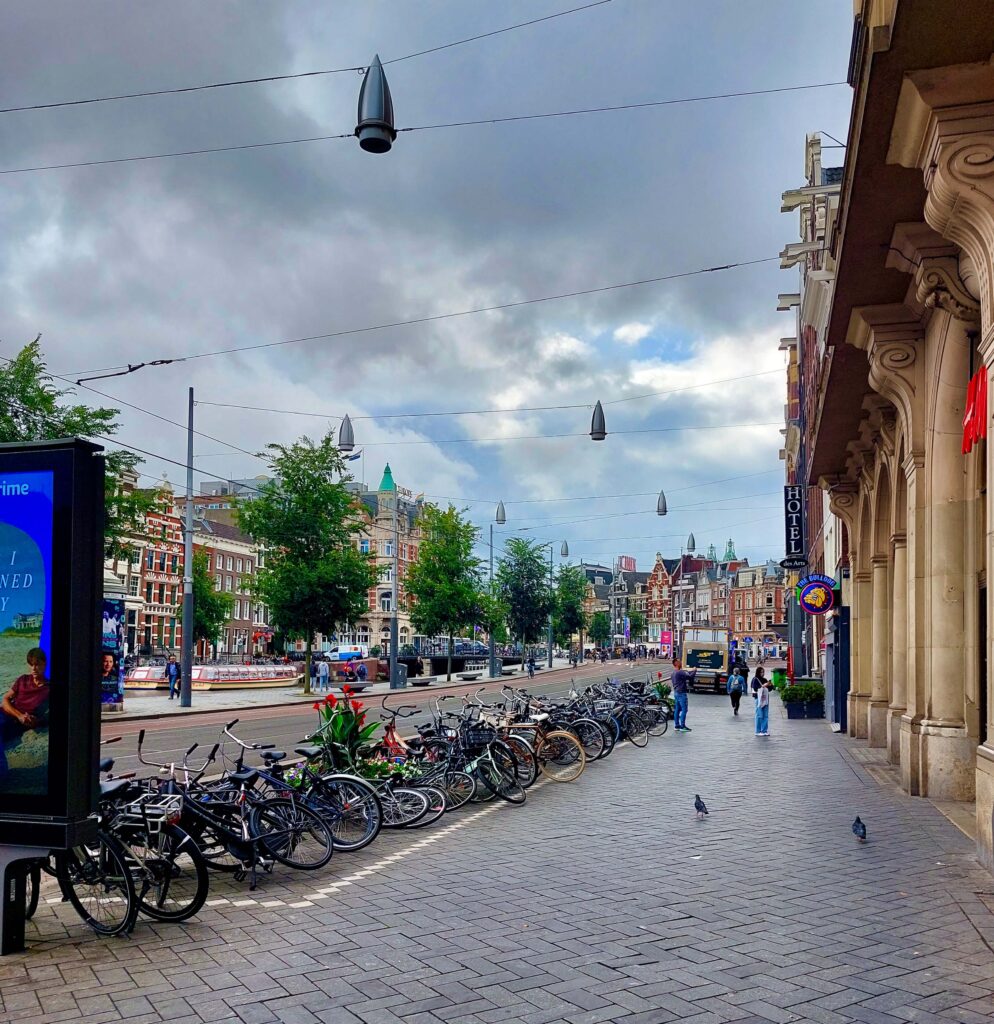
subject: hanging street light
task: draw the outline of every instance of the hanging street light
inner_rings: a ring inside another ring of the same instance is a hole
[[[664,492],[661,490],[658,495],[656,512],[658,516],[665,516],[667,513],[667,505]]]
[[[348,453],[353,451],[355,447],[354,432],[349,416],[346,414],[343,419],[339,429],[338,446],[339,451]]]
[[[358,122],[354,134],[358,137],[360,146],[365,151],[378,154],[389,152],[397,135],[394,122],[394,113],[391,92],[379,57],[377,54],[365,74],[358,100]]]
[[[688,552],[689,553],[693,554],[695,550],[696,546],[696,542],[693,533],[691,533],[688,538],[686,547]]]
[[[598,400],[595,405],[592,417],[590,433],[591,439],[595,441],[603,441],[607,436],[605,420],[603,409],[600,401]]]
[[[561,547],[561,558],[569,558],[569,552],[568,541],[564,540]]]

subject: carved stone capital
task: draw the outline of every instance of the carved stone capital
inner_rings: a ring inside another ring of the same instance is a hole
[[[915,300],[926,308],[942,309],[957,319],[976,326],[980,323],[980,302],[969,292],[960,275],[959,256],[923,257],[915,273]]]
[[[838,476],[820,477],[817,485],[828,492],[830,509],[837,516],[846,524],[851,539],[855,535],[856,520],[858,513],[858,486],[854,481]]]

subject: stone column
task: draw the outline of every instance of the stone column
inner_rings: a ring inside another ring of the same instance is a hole
[[[867,736],[870,747],[885,747],[887,743],[887,731],[892,633],[890,614],[891,587],[888,560],[885,556],[875,556],[871,562],[872,612],[872,656],[871,689],[868,712]]]
[[[853,599],[851,617],[851,644],[852,658],[851,685],[848,704],[848,731],[850,736],[862,739],[869,737],[868,710],[871,694],[869,683],[873,658],[873,622],[872,615],[873,597],[872,572],[860,571],[853,574]]]
[[[891,681],[890,700],[887,717],[887,744],[889,760],[895,764],[900,763],[900,743],[901,721],[907,706],[907,685],[909,666],[908,627],[908,559],[907,540],[904,535],[897,535],[893,542],[893,567],[891,661]]]

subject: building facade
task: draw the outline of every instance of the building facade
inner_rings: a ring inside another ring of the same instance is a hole
[[[159,504],[146,517],[146,529],[142,544],[136,548],[141,568],[139,583],[142,606],[136,617],[138,651],[145,656],[155,653],[178,653],[182,642],[181,604],[183,593],[184,553],[183,528],[181,520],[174,508],[173,494],[164,483]]]
[[[748,658],[771,658],[780,656],[783,643],[782,630],[778,629],[785,621],[784,594],[784,572],[777,563],[771,561],[763,565],[738,569],[731,581],[729,592],[732,638],[735,642],[737,650]]]
[[[987,378],[994,368],[994,71],[990,60],[994,5],[978,0],[867,2],[859,7],[849,75],[855,99],[837,211],[825,238],[834,279],[824,337],[816,341],[810,447],[801,483],[821,487],[847,536],[839,545],[852,575],[842,585],[843,603],[851,608],[851,689],[845,697],[848,732],[887,752],[906,792],[943,801],[975,802],[978,855],[994,869],[994,706],[990,649],[994,611],[987,595],[987,568],[994,556],[994,495],[987,483],[991,474]]]

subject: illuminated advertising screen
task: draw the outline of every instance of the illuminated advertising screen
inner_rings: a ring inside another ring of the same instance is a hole
[[[126,610],[122,599],[103,598],[101,638],[101,703],[102,707],[123,708],[124,690],[124,630]]]
[[[0,473],[0,695],[0,794],[24,797],[46,797],[49,792],[50,716],[64,712],[59,707],[59,658],[52,645],[53,573],[54,474],[50,471]]]

